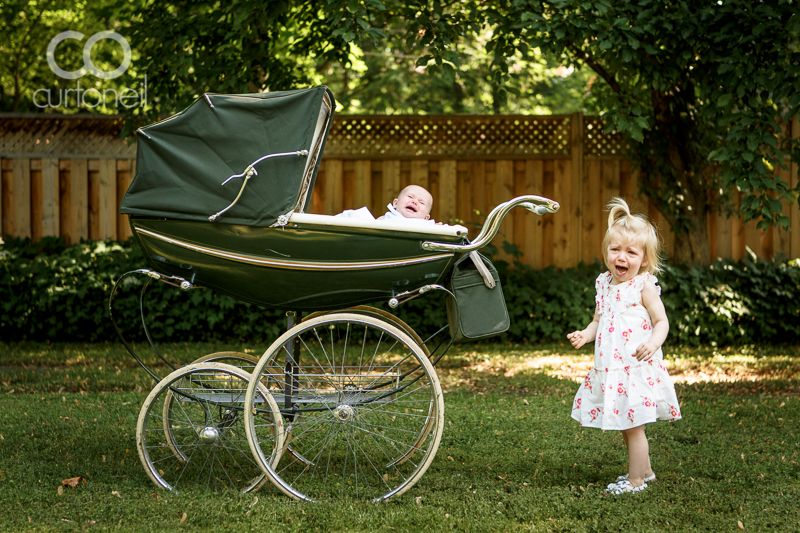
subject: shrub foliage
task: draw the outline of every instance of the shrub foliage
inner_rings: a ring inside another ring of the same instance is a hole
[[[30,340],[71,341],[113,341],[117,339],[109,316],[108,301],[113,285],[125,272],[146,267],[143,256],[132,240],[124,243],[105,241],[87,241],[67,246],[62,239],[47,238],[34,243],[28,240],[10,239],[0,249],[0,337],[5,341]],[[659,278],[666,310],[671,322],[670,342],[693,345],[708,344],[797,343],[800,339],[800,261],[766,261],[751,256],[740,261],[719,260],[709,267],[666,266]],[[549,267],[539,271],[515,261],[513,268],[506,262],[496,261],[511,319],[510,331],[492,340],[511,342],[563,341],[568,332],[583,327],[591,320],[594,308],[594,280],[604,267],[598,262],[562,270]],[[284,312],[246,304],[208,290],[186,291],[154,281],[148,284],[144,312],[154,338],[161,341],[208,341],[238,338],[262,342],[274,340],[285,327]],[[406,302],[395,312],[421,335],[430,334],[448,323],[443,299],[434,294]],[[115,317],[127,339],[142,340],[139,297],[145,277],[127,277],[114,306]]]

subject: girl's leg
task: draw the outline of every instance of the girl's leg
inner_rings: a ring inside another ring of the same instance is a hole
[[[645,426],[643,425],[622,432],[625,443],[628,449],[629,459],[629,477],[628,479],[633,486],[639,486],[644,482],[644,478],[653,475],[649,455],[649,445],[645,433]]]
[[[621,432],[624,444],[626,448],[627,450],[629,446],[628,439],[628,435],[627,431],[622,430]]]

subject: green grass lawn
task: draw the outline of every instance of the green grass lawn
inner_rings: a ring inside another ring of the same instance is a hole
[[[675,348],[666,351],[685,419],[674,423],[661,422],[648,427],[653,468],[659,477],[645,493],[616,497],[604,495],[605,485],[626,470],[626,455],[619,433],[580,428],[568,415],[579,377],[592,364],[588,349],[576,353],[570,346],[539,346],[459,345],[439,365],[438,372],[445,391],[445,430],[438,453],[427,473],[405,495],[382,504],[336,501],[314,504],[293,502],[268,485],[256,494],[214,493],[167,493],[151,483],[139,461],[134,440],[139,408],[154,383],[118,344],[0,344],[0,531],[40,530],[209,531],[673,531],[800,531],[798,483],[800,479],[800,347],[726,350]],[[190,344],[164,347],[179,365],[208,353],[230,349],[255,352],[243,346]],[[58,492],[63,480],[79,476],[87,482]],[[148,358],[165,376],[167,368]]]

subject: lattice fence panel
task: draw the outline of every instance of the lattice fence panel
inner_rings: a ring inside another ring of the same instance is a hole
[[[516,159],[571,156],[569,116],[372,116],[336,115],[323,155],[328,158],[353,159],[432,159],[443,158],[466,159]],[[130,159],[135,157],[136,145],[118,137],[123,122],[117,117],[84,117],[18,116],[0,117],[0,155],[7,157],[47,157],[68,158],[73,157]],[[584,121],[584,155],[622,157],[626,148],[625,140],[618,134],[603,134],[603,122],[597,117],[585,116]]]
[[[25,157],[38,158],[42,157],[69,158],[81,157],[94,158],[134,158],[136,153],[136,145],[118,137],[123,124],[120,118],[88,117],[11,116],[13,117],[0,117],[0,155],[7,157]]]
[[[622,157],[627,149],[628,145],[624,138],[619,134],[615,132],[607,133],[603,132],[605,125],[603,121],[598,117],[584,116],[584,155],[589,156],[601,156]]]
[[[545,117],[534,116],[358,116],[336,116],[325,149],[325,157],[354,159],[363,158],[450,158],[467,159],[502,158],[519,158],[549,156],[570,156],[570,118],[562,116]]]

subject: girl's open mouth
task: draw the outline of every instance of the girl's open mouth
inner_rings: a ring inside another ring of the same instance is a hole
[[[628,268],[626,267],[619,266],[615,266],[615,269],[618,276],[623,276],[628,272]]]

